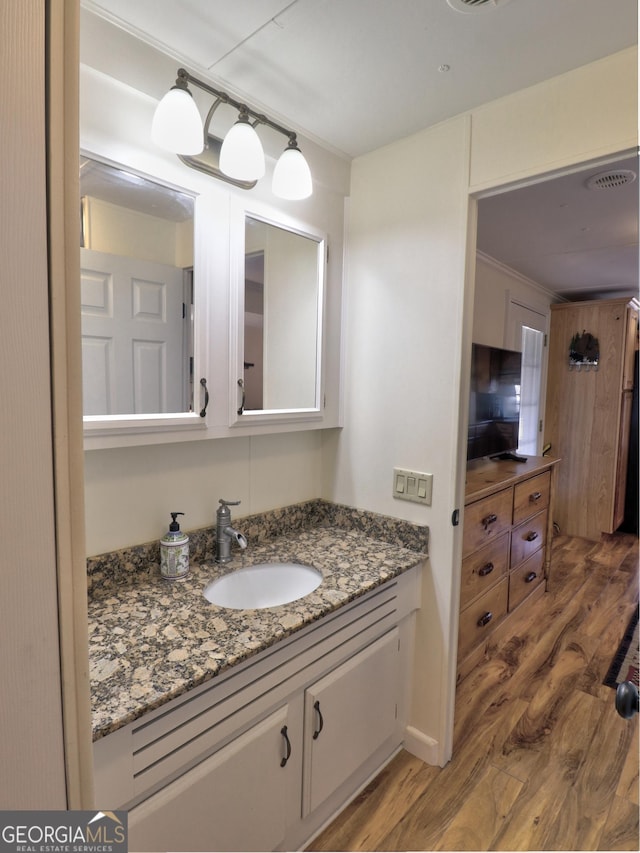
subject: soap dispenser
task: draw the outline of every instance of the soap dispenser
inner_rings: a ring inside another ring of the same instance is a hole
[[[184,579],[189,571],[189,537],[181,531],[176,517],[185,513],[180,512],[171,512],[172,521],[167,532],[160,542],[160,548],[161,560],[160,565],[162,577],[168,580],[177,580]]]

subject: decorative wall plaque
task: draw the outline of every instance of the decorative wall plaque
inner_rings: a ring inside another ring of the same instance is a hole
[[[597,369],[599,360],[599,343],[597,338],[590,333],[584,330],[581,334],[577,332],[573,337],[570,343],[569,354],[569,365],[570,369]]]

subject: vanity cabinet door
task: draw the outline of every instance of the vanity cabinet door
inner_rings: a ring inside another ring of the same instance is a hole
[[[378,749],[393,738],[396,726],[396,707],[398,692],[399,656],[398,629],[395,628],[305,690],[304,722],[305,734],[303,798],[303,817],[314,811]]]
[[[273,850],[282,844],[288,826],[299,817],[301,762],[301,724],[301,710],[296,714],[289,705],[284,705],[234,739],[228,744],[129,812],[129,838],[131,850],[140,851],[177,850],[204,851],[236,851]]]

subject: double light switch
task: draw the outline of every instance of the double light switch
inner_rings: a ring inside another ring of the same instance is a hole
[[[393,478],[393,496],[397,498],[427,505],[431,505],[432,497],[432,486],[433,474],[417,472],[399,468],[394,468]]]

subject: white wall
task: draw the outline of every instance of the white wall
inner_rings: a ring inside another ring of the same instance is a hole
[[[193,220],[177,223],[122,207],[90,196],[86,196],[83,210],[85,247],[89,249],[136,258],[179,267],[193,266],[194,243]]]
[[[473,111],[473,146],[469,179],[470,189],[475,192],[549,172],[610,155],[636,149],[638,141],[638,54],[635,46],[488,104]]]
[[[450,613],[454,605],[451,581],[454,530],[450,517],[456,505],[459,404],[468,205],[467,180],[470,121],[462,116],[358,159],[353,164],[348,240],[346,316],[345,429],[334,437],[331,497],[344,503],[430,525],[430,567],[423,579],[422,609],[419,613],[413,719],[430,721],[424,753],[437,761],[433,736],[442,729],[442,664],[451,652]],[[430,508],[393,499],[391,490],[394,465],[433,474],[433,502]]]
[[[186,513],[180,524],[184,531],[214,525],[219,499],[242,500],[241,506],[233,509],[235,518],[319,497],[322,486],[322,439],[319,431],[233,438],[171,445],[159,445],[92,451],[85,454],[85,497],[87,554],[92,555],[158,539],[166,532],[172,510]]]

